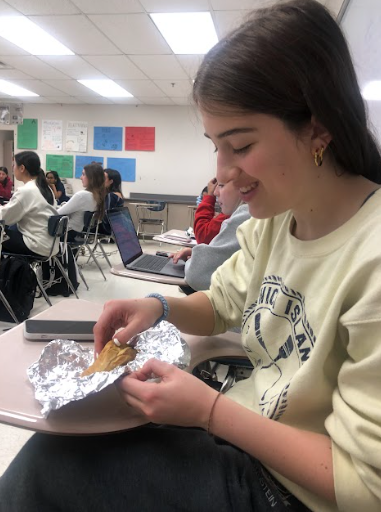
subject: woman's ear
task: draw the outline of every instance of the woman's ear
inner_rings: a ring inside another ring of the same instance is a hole
[[[313,116],[311,118],[311,147],[314,151],[318,148],[324,147],[325,148],[328,146],[332,139],[332,137],[328,130]]]

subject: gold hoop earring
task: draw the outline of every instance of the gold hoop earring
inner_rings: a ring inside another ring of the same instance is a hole
[[[319,167],[322,165],[323,161],[323,155],[325,148],[321,146],[320,150],[318,149],[315,150],[314,157],[315,164],[318,168]]]

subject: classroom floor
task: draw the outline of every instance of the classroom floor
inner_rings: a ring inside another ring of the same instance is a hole
[[[83,273],[90,289],[88,292],[84,285],[80,284],[78,291],[79,298],[99,303],[103,303],[110,299],[131,298],[141,298],[152,292],[158,292],[164,295],[182,296],[177,286],[167,285],[134,279],[116,276],[109,272],[109,268],[105,260],[99,259],[107,278],[106,282],[94,264],[84,267]],[[0,424],[0,476],[4,472],[16,454],[33,433],[33,432],[22,429]],[[161,244],[147,240],[142,243],[143,252],[154,254],[157,250],[168,251],[175,251],[178,247],[171,245]],[[106,244],[106,253],[111,253],[109,257],[113,265],[122,263],[115,244]],[[34,307],[31,313],[30,317],[45,310],[48,306],[43,297],[35,300]],[[14,325],[0,321],[0,333]],[[53,304],[66,299],[64,297],[50,297]]]

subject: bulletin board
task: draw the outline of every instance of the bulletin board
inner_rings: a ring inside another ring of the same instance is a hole
[[[93,162],[97,162],[101,164],[103,166],[104,162],[104,158],[103,157],[93,156],[83,156],[77,155],[76,157],[75,170],[75,178],[79,178],[81,177],[84,166]]]
[[[121,175],[123,181],[132,182],[136,182],[136,159],[128,158],[107,158],[107,167],[113,169],[117,170]]]

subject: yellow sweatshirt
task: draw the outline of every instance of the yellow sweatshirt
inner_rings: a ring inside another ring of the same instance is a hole
[[[334,232],[315,241],[301,241],[289,234],[293,214],[287,213],[268,220],[250,220],[241,225],[237,234],[241,248],[213,274],[211,288],[207,293],[215,312],[215,334],[225,332],[228,328],[241,325],[243,346],[254,367],[251,378],[236,384],[227,396],[264,416],[301,429],[330,435],[332,440],[335,486],[338,508],[269,469],[279,481],[313,511],[381,512],[381,191],[377,191],[351,219]]]

